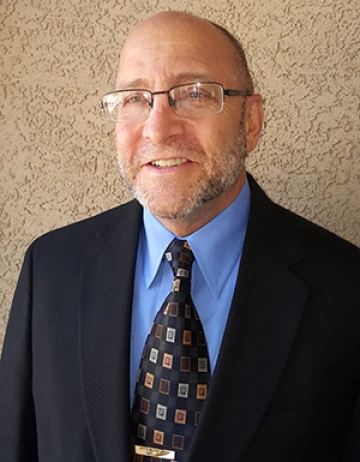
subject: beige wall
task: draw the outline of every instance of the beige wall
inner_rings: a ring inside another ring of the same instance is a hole
[[[0,175],[1,246],[0,263],[0,344],[3,335],[13,292],[25,249],[36,236],[51,229],[94,214],[123,202],[129,197],[122,184],[115,164],[111,126],[104,123],[97,108],[98,100],[104,92],[111,90],[120,46],[129,30],[140,20],[155,12],[171,8],[195,13],[225,25],[243,41],[258,88],[266,100],[266,127],[259,148],[252,155],[247,166],[273,199],[360,246],[360,132],[359,111],[360,105],[359,10],[357,0],[172,0],[3,0],[0,15],[5,19],[0,38],[0,106],[1,110]]]

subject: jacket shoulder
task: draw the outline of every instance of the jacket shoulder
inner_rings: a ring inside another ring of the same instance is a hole
[[[77,255],[99,247],[105,241],[115,238],[126,227],[132,226],[135,232],[140,226],[142,214],[142,208],[136,200],[129,202],[91,217],[67,225],[48,232],[38,237],[29,247],[28,252],[36,251],[37,254],[49,253],[61,253]]]
[[[321,226],[314,223],[299,215],[280,206],[275,204],[279,211],[279,215],[282,216],[285,225],[290,233],[294,235],[304,248],[309,250],[313,253],[331,255],[334,257],[338,256],[342,259],[346,259],[348,257],[360,264],[360,249],[355,245]]]
[[[251,240],[253,245],[263,241],[265,246],[274,250],[278,256],[288,254],[291,249],[297,248],[297,255],[307,256],[307,260],[311,267],[319,271],[337,273],[341,279],[348,277],[353,280],[360,277],[360,248],[320,226],[272,201],[259,186],[251,176],[250,183],[252,194],[252,204],[248,229],[255,235]]]

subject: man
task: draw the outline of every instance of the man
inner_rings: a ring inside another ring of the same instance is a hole
[[[5,462],[110,462],[142,460],[143,454],[134,448],[136,422],[130,402],[138,392],[137,371],[149,328],[174,278],[163,254],[174,237],[185,239],[193,254],[191,295],[205,332],[211,371],[209,392],[185,455],[178,451],[164,452],[187,462],[263,462],[360,461],[360,295],[359,291],[360,253],[354,246],[272,203],[244,170],[245,155],[254,149],[260,135],[263,117],[261,96],[255,94],[242,50],[228,33],[212,23],[186,14],[167,12],[153,16],[135,28],[123,47],[115,91],[105,95],[101,106],[116,123],[116,147],[123,176],[138,200],[44,236],[32,244],[25,259],[10,317],[1,366],[1,459]],[[161,447],[154,437],[153,448]]]

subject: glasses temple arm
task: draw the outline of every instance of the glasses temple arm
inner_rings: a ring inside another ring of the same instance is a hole
[[[232,89],[225,90],[224,88],[224,96],[251,96],[252,94],[250,91],[246,90],[230,90]]]

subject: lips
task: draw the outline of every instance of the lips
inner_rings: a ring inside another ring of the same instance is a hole
[[[184,158],[176,158],[174,159],[158,160],[150,162],[151,165],[156,167],[159,168],[168,168],[180,165],[185,163],[189,161],[188,160]]]

